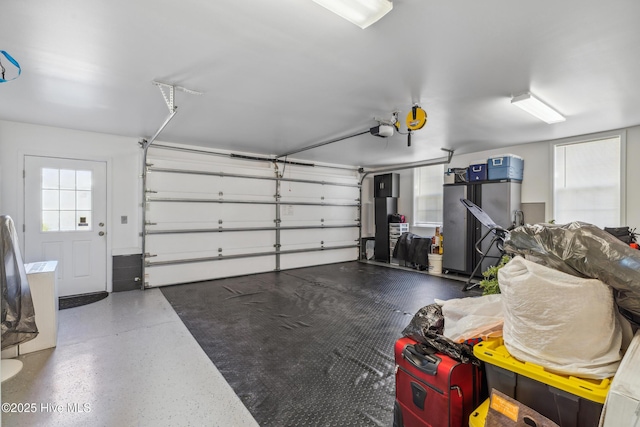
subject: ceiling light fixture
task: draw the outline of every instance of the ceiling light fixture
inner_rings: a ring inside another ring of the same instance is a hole
[[[376,22],[393,9],[393,3],[388,0],[312,0],[316,3],[322,6],[345,19],[364,29]]]
[[[555,110],[538,99],[528,92],[524,93],[524,94],[512,97],[511,103],[539,119],[549,124],[565,121],[567,119]]]

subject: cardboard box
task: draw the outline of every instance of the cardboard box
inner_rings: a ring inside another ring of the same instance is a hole
[[[485,426],[490,427],[559,427],[558,425],[530,408],[498,391],[494,389],[491,394],[489,407],[485,422]]]

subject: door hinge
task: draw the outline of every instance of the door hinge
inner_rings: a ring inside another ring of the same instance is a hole
[[[24,223],[23,225],[22,229],[23,227],[23,232],[26,232],[26,226]]]
[[[23,169],[23,178],[27,177],[26,176],[26,170]]]

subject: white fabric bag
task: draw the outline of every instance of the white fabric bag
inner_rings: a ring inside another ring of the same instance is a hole
[[[522,361],[531,362],[558,373],[587,378],[601,379],[613,376],[619,366],[622,332],[617,316],[612,289],[597,279],[580,278],[537,264],[520,257],[516,257],[498,271],[498,279],[503,301],[504,321],[503,335],[506,348],[513,356]]]
[[[444,318],[445,319],[443,335],[455,342],[463,342],[468,339],[477,338],[486,339],[490,337],[498,337],[502,336],[503,315],[502,308],[501,295],[497,294],[478,297],[472,297],[442,301],[437,299],[435,302],[441,305]]]

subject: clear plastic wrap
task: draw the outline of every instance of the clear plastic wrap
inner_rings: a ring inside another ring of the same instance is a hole
[[[502,336],[502,332],[504,320],[502,304],[502,296],[498,294],[483,296],[452,299],[444,301],[436,300],[436,303],[440,304],[442,308],[442,313],[445,318],[443,335],[455,342],[461,343],[471,339],[475,339],[480,338],[484,340],[488,338],[498,337]]]
[[[1,349],[5,349],[29,341],[37,336],[38,332],[35,321],[35,313],[32,299],[13,221],[8,215],[0,216],[0,256],[2,260],[0,267],[0,278],[2,295],[1,318],[1,336],[2,340]]]
[[[573,222],[565,225],[541,224],[519,226],[510,232],[504,244],[505,251],[523,256],[527,259],[575,276],[581,277],[596,278],[615,289],[614,296],[621,313],[635,324],[640,326],[640,251],[633,249],[602,229],[590,224],[579,222]]]

